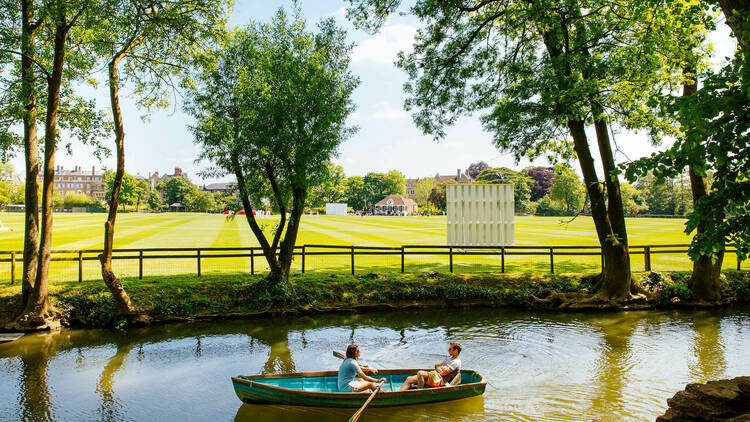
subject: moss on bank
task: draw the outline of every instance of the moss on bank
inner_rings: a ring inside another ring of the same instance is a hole
[[[591,289],[592,277],[578,274],[557,275],[524,273],[503,274],[396,273],[351,275],[309,273],[292,276],[295,297],[280,305],[255,287],[262,277],[243,274],[223,275],[147,277],[143,280],[125,279],[124,285],[134,303],[156,322],[194,318],[235,317],[272,313],[343,311],[365,308],[389,307],[398,308],[425,306],[456,306],[527,307],[532,296],[542,297],[554,292],[585,292]],[[117,314],[115,304],[103,282],[55,283],[50,286],[50,296],[55,306],[64,312],[66,323],[94,327],[117,327],[127,323]],[[639,273],[634,276],[637,283],[654,293],[654,300],[649,304],[655,307],[673,307],[690,301],[690,290],[686,284],[689,272]],[[725,303],[750,303],[750,272],[727,272],[723,276]],[[0,326],[13,315],[20,297],[20,286],[0,286]]]

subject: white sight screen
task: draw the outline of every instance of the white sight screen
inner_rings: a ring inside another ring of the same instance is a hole
[[[467,184],[463,185],[446,185],[447,203],[447,242],[449,246],[512,246],[514,242],[514,190],[512,185],[504,184]]]

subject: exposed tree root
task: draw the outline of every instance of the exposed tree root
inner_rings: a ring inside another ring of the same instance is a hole
[[[24,312],[16,319],[5,326],[6,330],[14,331],[29,332],[36,331],[55,330],[61,328],[62,313],[51,305],[47,304],[43,309],[36,309]]]

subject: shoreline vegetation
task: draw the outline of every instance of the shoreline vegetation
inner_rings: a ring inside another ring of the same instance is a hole
[[[229,274],[194,276],[161,276],[123,279],[123,283],[142,318],[129,320],[119,313],[115,302],[103,282],[73,282],[52,284],[49,291],[52,304],[60,313],[62,327],[90,327],[125,328],[146,323],[160,323],[201,319],[248,318],[274,315],[337,312],[353,312],[387,309],[486,307],[513,307],[529,309],[556,309],[564,311],[621,311],[641,309],[669,309],[725,306],[750,302],[750,271],[727,271],[722,274],[722,299],[717,303],[707,304],[693,299],[688,284],[691,272],[634,272],[634,280],[647,294],[639,300],[613,303],[609,306],[583,305],[575,309],[560,309],[549,299],[560,293],[586,294],[595,286],[597,275],[513,273],[509,274],[383,273],[370,273],[353,276],[344,274],[318,273],[297,274],[290,277],[293,293],[282,299],[272,296],[261,287],[265,275]],[[9,322],[17,312],[21,287],[8,285],[0,287],[0,328]]]

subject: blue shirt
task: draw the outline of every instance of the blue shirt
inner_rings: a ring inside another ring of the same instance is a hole
[[[352,388],[348,384],[357,377],[359,372],[360,372],[360,368],[356,360],[352,358],[346,358],[342,363],[339,369],[338,376],[338,392],[351,392]]]

